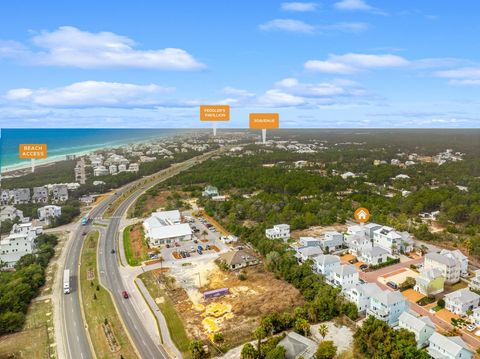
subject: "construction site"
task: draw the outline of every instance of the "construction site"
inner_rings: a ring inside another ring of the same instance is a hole
[[[252,333],[259,323],[262,316],[269,313],[293,310],[295,306],[302,304],[302,298],[298,290],[284,281],[277,279],[260,264],[242,269],[242,273],[222,270],[213,261],[193,263],[180,269],[172,270],[164,282],[168,283],[165,289],[175,304],[175,308],[183,323],[187,333],[193,337],[212,340],[214,333],[223,333],[226,346],[234,346],[251,338]],[[206,294],[210,291],[215,291],[215,296],[210,298]]]

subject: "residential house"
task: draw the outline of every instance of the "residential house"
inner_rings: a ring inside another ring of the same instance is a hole
[[[315,272],[316,272],[325,276],[325,277],[329,277],[333,268],[337,267],[341,265],[340,258],[338,257],[339,256],[326,254],[326,255],[321,254],[312,258],[314,262],[314,268]]]
[[[60,206],[52,205],[48,205],[43,207],[38,208],[37,212],[39,220],[44,221],[48,224],[50,224],[51,220],[51,219],[56,218],[61,216],[61,208]]]
[[[138,172],[139,170],[139,164],[137,163],[131,163],[130,165],[129,163],[128,171],[133,172]]]
[[[307,261],[308,259],[312,259],[317,256],[321,254],[323,254],[323,250],[319,247],[316,247],[311,246],[307,247],[301,247],[296,249],[295,257],[296,257],[299,262],[303,263]]]
[[[28,188],[21,188],[17,189],[13,189],[13,204],[25,204],[30,202],[30,189]]]
[[[12,194],[10,190],[0,190],[0,202],[2,205],[6,205],[10,203],[12,201],[13,197],[13,192]]]
[[[13,220],[17,219],[22,220],[23,218],[23,211],[19,210],[12,206],[2,206],[0,209],[0,222],[7,220],[13,221]]]
[[[172,211],[159,211],[152,213],[150,217],[143,222],[143,227],[145,231],[145,235],[151,246],[158,246],[164,244],[169,244],[180,241],[192,240],[192,231],[190,225],[187,223],[181,223],[181,218],[180,213],[177,209]]]
[[[374,247],[364,249],[359,258],[362,261],[369,265],[377,265],[386,262],[388,257],[389,252],[383,248],[378,246],[374,246]]]
[[[0,240],[0,261],[5,263],[6,268],[13,268],[18,260],[24,255],[33,253],[36,247],[35,238],[44,231],[41,226],[32,226],[32,223],[23,223],[21,224],[14,224],[14,225],[9,235],[5,238]]]
[[[396,291],[385,290],[383,291],[373,293],[371,297],[370,305],[367,309],[366,314],[371,315],[380,320],[387,322],[391,326],[395,326],[398,324],[400,315],[408,309],[409,305],[407,300],[400,292]]]
[[[381,247],[388,251],[390,255],[391,254],[403,253],[410,252],[413,248],[413,240],[410,235],[406,232],[397,232],[392,228],[387,226],[383,226],[373,232],[373,239],[374,245]]]
[[[300,237],[298,241],[301,247],[320,247],[320,242],[322,241],[318,238],[314,237]]]
[[[417,348],[423,348],[429,345],[429,339],[435,331],[435,326],[431,320],[428,316],[419,317],[407,311],[405,311],[400,315],[399,320],[399,327],[410,331],[414,333],[417,344]]]
[[[111,164],[108,169],[109,169],[109,174],[113,175],[117,174],[118,169],[117,165],[113,164]]]
[[[247,249],[242,249],[240,250],[234,250],[224,253],[219,256],[219,261],[224,263],[231,270],[236,270],[261,263],[259,260],[251,250]]]
[[[219,194],[218,190],[216,187],[212,186],[206,186],[203,192],[202,193],[203,196],[206,197],[218,196]]]
[[[266,229],[265,234],[268,239],[281,239],[286,240],[290,238],[290,226],[287,224],[277,224],[279,225],[274,225],[273,228]]]
[[[33,203],[47,203],[48,201],[48,191],[47,187],[43,187],[33,187],[33,191],[32,200]]]
[[[290,332],[277,344],[285,348],[285,359],[297,359],[301,358],[308,359],[314,359],[318,344],[314,341],[297,333],[293,332]]]
[[[442,249],[444,250],[441,250],[440,254],[453,259],[457,260],[460,264],[460,273],[461,277],[468,276],[468,257],[464,255],[459,249],[451,251],[446,249]]]
[[[68,200],[68,189],[66,185],[62,184],[57,184],[59,185],[53,185],[51,188],[52,201],[56,203],[57,202],[64,202]]]
[[[463,316],[467,315],[467,311],[471,311],[479,306],[480,302],[480,295],[477,294],[471,291],[467,288],[463,288],[453,292],[446,294],[444,298],[445,302],[445,308],[451,312],[458,315]]]
[[[345,265],[337,266],[332,269],[330,274],[329,281],[332,285],[337,286],[341,286],[343,291],[354,286],[359,283],[359,272],[353,265],[347,264]]]
[[[380,292],[381,290],[377,284],[373,283],[361,283],[349,288],[344,292],[345,298],[352,302],[356,305],[359,312],[365,313],[370,304],[373,293]]]
[[[324,233],[324,238],[321,240],[320,245],[324,251],[325,252],[331,252],[342,248],[343,244],[343,234],[337,231],[331,231]]]
[[[480,291],[480,269],[474,271],[474,276],[471,280],[469,284],[469,287],[471,290]]]
[[[93,173],[95,177],[100,176],[104,176],[109,175],[109,171],[105,166],[101,165],[94,168]]]
[[[360,257],[364,251],[370,248],[372,248],[372,243],[371,241],[363,231],[362,233],[358,233],[347,236],[346,236],[345,240],[345,244],[349,249],[348,248],[349,253],[350,253],[358,257]]]
[[[222,236],[221,235],[220,240],[226,244],[232,243],[236,243],[238,241],[238,237],[237,237],[233,235],[229,235],[227,236]]]
[[[413,289],[427,296],[434,296],[438,294],[443,292],[444,286],[445,278],[439,268],[429,268],[431,269],[421,268],[419,275],[416,279],[416,283]]]
[[[449,337],[443,335],[437,332],[434,332],[429,339],[429,346],[427,350],[428,354],[434,359],[470,359],[474,358],[475,354],[463,340],[459,336]]]
[[[429,269],[438,268],[441,272],[445,279],[445,283],[450,284],[457,283],[460,279],[460,263],[456,259],[445,256],[438,253],[429,253],[425,255],[424,262],[424,268],[428,270]]]

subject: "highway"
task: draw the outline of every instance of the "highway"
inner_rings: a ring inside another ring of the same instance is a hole
[[[132,303],[128,299],[124,299],[121,294],[125,287],[119,269],[119,262],[116,253],[111,254],[111,249],[116,248],[118,243],[118,235],[121,219],[125,214],[129,206],[147,189],[175,175],[216,154],[220,150],[216,150],[193,158],[184,162],[177,164],[148,177],[159,176],[153,180],[148,181],[127,197],[118,207],[111,218],[105,235],[101,234],[99,242],[98,255],[98,267],[101,284],[111,291],[118,313],[122,319],[137,351],[143,359],[165,359],[170,358],[160,343],[155,343],[145,328]],[[88,341],[87,332],[81,312],[80,293],[78,286],[78,280],[79,276],[78,269],[83,239],[82,233],[92,229],[92,224],[85,226],[77,225],[70,243],[67,249],[64,269],[70,269],[71,275],[71,294],[63,295],[63,289],[60,301],[62,320],[62,332],[65,353],[70,358],[91,359],[95,358]],[[129,191],[131,187],[145,182],[148,178],[143,178],[124,186],[118,190],[115,195],[110,196],[95,206],[89,213],[90,218],[99,218],[115,200],[124,193]]]

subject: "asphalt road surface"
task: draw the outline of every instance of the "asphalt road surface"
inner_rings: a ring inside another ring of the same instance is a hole
[[[119,263],[116,253],[112,254],[111,249],[116,248],[120,221],[130,205],[146,190],[151,187],[213,155],[214,151],[205,155],[201,155],[181,163],[172,165],[169,169],[162,171],[163,175],[153,181],[143,185],[121,203],[116,210],[110,221],[105,235],[100,235],[98,256],[99,274],[102,282],[111,292],[120,316],[123,320],[132,339],[142,359],[168,359],[168,355],[160,344],[153,341],[136,312],[130,300],[124,299],[121,293],[124,289],[123,282],[119,269]],[[70,269],[71,277],[71,293],[61,296],[60,304],[62,309],[63,317],[62,329],[66,353],[69,358],[90,359],[94,358],[88,342],[86,328],[81,313],[81,306],[79,298],[80,292],[78,288],[78,267],[83,239],[83,232],[87,232],[92,229],[91,224],[84,226],[79,224],[74,232],[73,242],[67,251],[64,269]],[[141,179],[118,190],[115,195],[110,196],[93,208],[89,214],[90,219],[101,216],[110,204],[121,194],[128,191],[131,186],[139,184],[145,179]]]

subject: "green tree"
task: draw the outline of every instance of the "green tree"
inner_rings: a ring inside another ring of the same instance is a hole
[[[254,346],[250,343],[246,343],[242,348],[241,353],[241,359],[255,359],[257,356],[257,351]]]
[[[286,357],[286,350],[283,346],[279,345],[280,346],[277,346],[273,349],[268,352],[265,358],[268,359],[285,359]]]
[[[318,326],[318,331],[322,338],[324,339],[325,337],[328,333],[328,326],[325,324],[320,324],[319,328]]]
[[[300,318],[295,321],[294,328],[295,332],[297,332],[297,333],[305,336],[309,336],[310,334],[310,325],[306,319]]]
[[[325,341],[325,340],[320,343],[318,347],[315,355],[315,359],[332,359],[336,356],[337,348],[334,344],[333,341]]]
[[[192,354],[192,357],[195,359],[202,359],[206,357],[206,353],[202,342],[198,340],[195,340],[190,342],[189,348]]]

